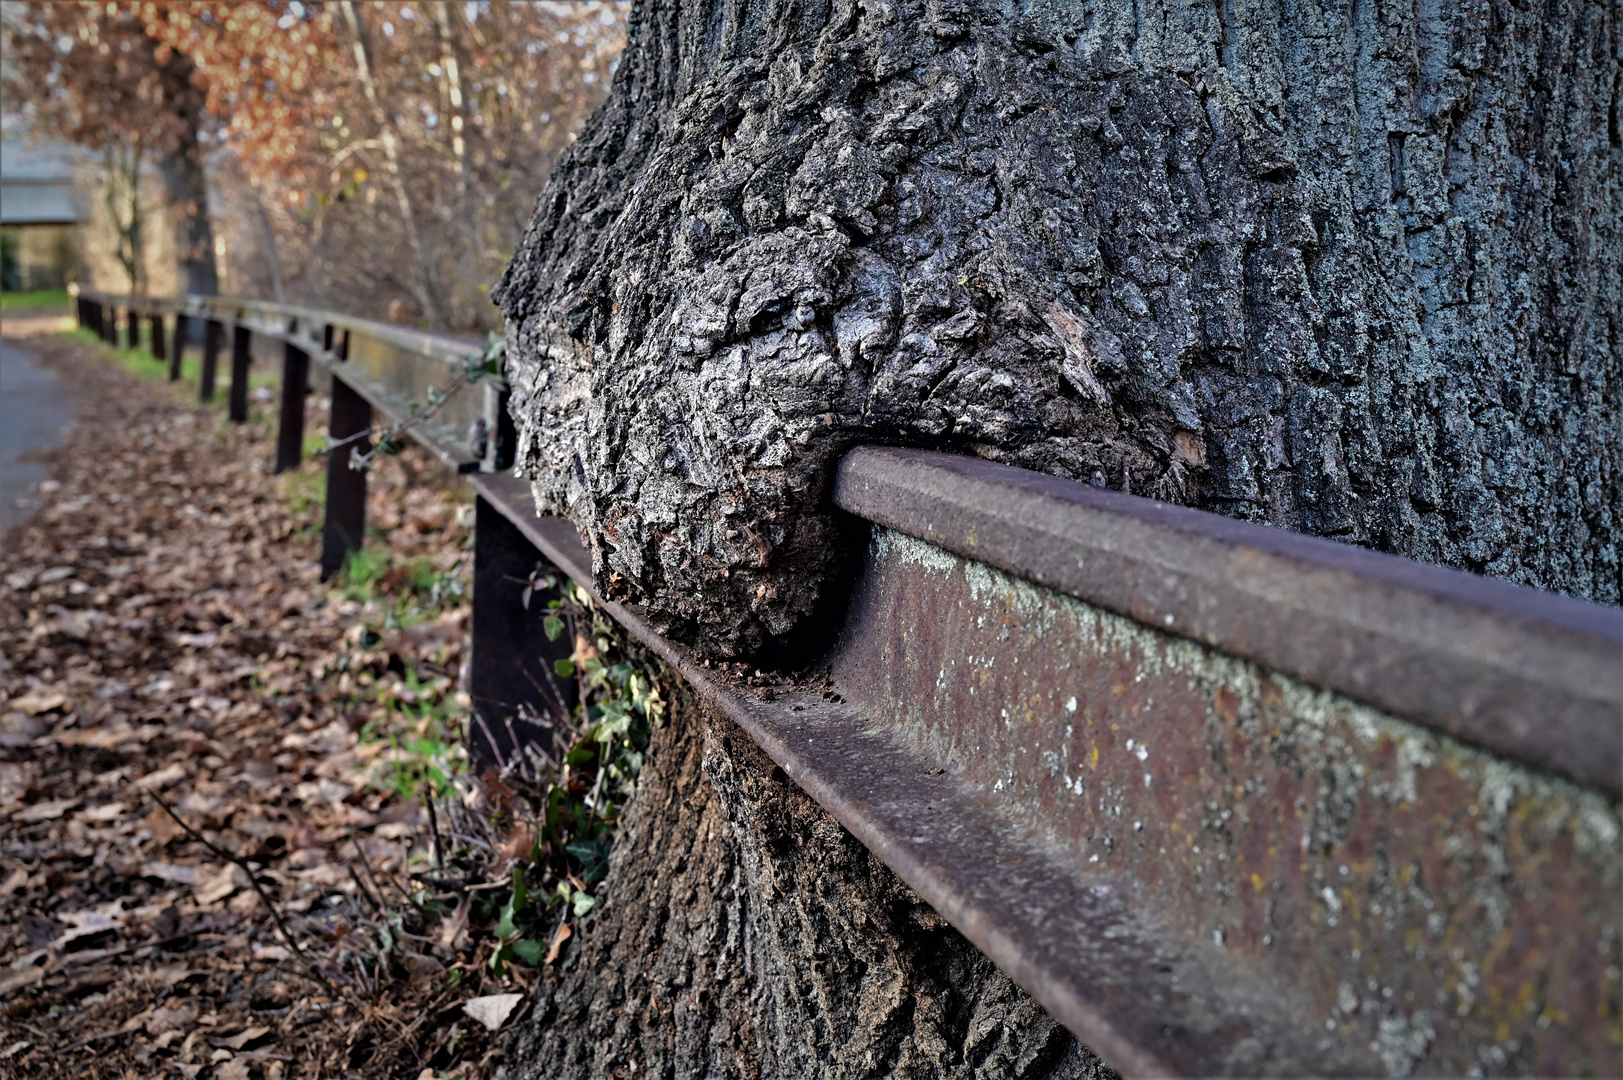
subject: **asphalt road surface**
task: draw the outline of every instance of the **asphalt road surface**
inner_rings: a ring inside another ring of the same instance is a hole
[[[35,486],[49,477],[45,468],[36,462],[21,459],[30,452],[48,449],[64,440],[83,398],[59,374],[40,362],[26,344],[14,339],[0,339],[0,535],[28,516],[37,502]]]

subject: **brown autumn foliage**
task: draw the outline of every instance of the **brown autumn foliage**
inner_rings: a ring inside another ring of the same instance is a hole
[[[260,413],[235,430],[161,386],[118,371],[102,346],[39,338],[29,347],[86,395],[75,432],[43,458],[54,476],[39,486],[37,514],[4,537],[0,566],[0,1077],[180,1076],[272,1080],[325,1076],[487,1076],[501,1060],[495,1029],[523,1017],[516,998],[539,977],[533,965],[490,966],[506,839],[466,778],[435,816],[399,779],[418,766],[429,714],[456,710],[468,619],[467,578],[471,495],[417,452],[383,460],[374,470],[369,499],[374,555],[387,566],[368,589],[318,582],[320,458],[281,478],[270,476],[271,423]],[[313,399],[312,423],[327,411]]]
[[[6,32],[16,74],[5,86],[9,108],[21,106],[33,132],[95,148],[119,196],[119,229],[135,223],[123,280],[95,282],[114,289],[143,285],[138,175],[143,168],[162,172],[177,222],[182,258],[219,265],[226,292],[322,305],[445,329],[480,332],[499,320],[485,293],[502,268],[555,159],[605,92],[623,41],[627,4],[413,0],[298,2],[291,0],[121,0],[63,3],[33,1],[8,11]],[[194,144],[208,191],[177,174]],[[207,275],[188,266],[191,288]]]

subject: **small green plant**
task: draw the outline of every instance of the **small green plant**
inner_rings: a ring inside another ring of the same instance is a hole
[[[571,655],[554,662],[556,676],[574,681],[578,699],[571,728],[562,734],[561,756],[537,768],[510,761],[505,772],[522,776],[538,795],[536,834],[528,856],[514,863],[512,891],[495,932],[500,944],[490,960],[494,972],[513,959],[535,965],[549,925],[555,942],[569,919],[583,917],[597,903],[592,889],[607,877],[609,857],[625,804],[635,792],[652,730],[664,723],[665,705],[656,684],[629,650],[617,626],[597,608],[590,594],[574,582],[538,569],[525,584],[525,607],[536,595],[554,595],[540,614],[548,639],[573,641]]]
[[[357,602],[364,603],[374,599],[378,584],[391,567],[388,551],[375,548],[363,547],[349,553],[340,573],[339,585],[346,597]]]

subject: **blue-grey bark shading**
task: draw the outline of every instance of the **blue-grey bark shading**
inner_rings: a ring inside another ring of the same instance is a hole
[[[814,609],[842,570],[840,533],[825,497],[832,465],[851,444],[885,442],[957,450],[1603,601],[1619,601],[1620,182],[1619,15],[1615,4],[1324,2],[1257,6],[1105,0],[644,0],[610,98],[557,167],[497,294],[506,314],[515,419],[539,506],[580,522],[602,587],[708,654],[761,654]]]

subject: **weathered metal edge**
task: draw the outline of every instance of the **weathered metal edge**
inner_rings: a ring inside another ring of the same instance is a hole
[[[916,450],[862,447],[846,455],[833,488],[835,504],[858,516],[1165,630],[1349,696],[1492,751],[1566,776],[1616,798],[1623,793],[1623,611],[1320,539],[1110,491],[977,459]]]
[[[560,518],[536,516],[527,483],[509,476],[470,476],[473,488],[634,637],[675,668],[701,698],[726,714],[793,780],[1046,1010],[1125,1076],[1207,1075],[1225,1072],[1223,1031],[1191,1032],[1175,1015],[1191,972],[1183,960],[1161,955],[1152,930],[1121,904],[1117,884],[1106,877],[1077,877],[1063,857],[1023,838],[987,805],[852,708],[802,693],[777,696],[775,701],[739,688],[651,628],[635,610],[601,597],[593,587],[590,558],[573,525]],[[1264,1072],[1279,1074],[1364,1075],[1371,1063],[1326,1059],[1307,1027],[1275,1013],[1273,996],[1234,984],[1230,1001],[1201,1000],[1194,1011],[1204,1015],[1235,1014],[1273,1035]],[[1110,1008],[1108,1001],[1126,994],[1166,1002],[1152,1017]],[[1028,884],[1033,918],[1009,917],[1009,882]],[[1114,962],[1078,965],[1079,955],[1109,952]],[[927,836],[917,836],[921,813],[933,821]],[[935,788],[928,798],[916,790],[926,781]]]
[[[406,329],[324,310],[230,297],[202,297],[191,295],[167,297],[134,296],[82,290],[82,297],[104,303],[212,318],[228,325],[241,325],[265,337],[290,343],[306,351],[319,372],[341,380],[365,399],[378,412],[395,420],[401,419],[401,401],[384,394],[354,373],[344,373],[343,362],[325,350],[309,331],[327,325],[372,337],[392,347],[450,365],[479,350],[478,342]],[[408,428],[405,434],[454,471],[463,468],[472,460],[470,454],[456,452],[464,448],[439,440],[421,424]],[[302,329],[297,331],[264,320],[296,320]]]
[[[245,316],[250,314],[275,319],[294,319],[304,326],[332,325],[338,328],[364,333],[394,347],[448,363],[457,362],[482,348],[482,343],[473,340],[401,327],[327,310],[229,296],[207,297],[188,294],[177,296],[142,296],[108,293],[89,289],[81,291],[81,296],[104,303],[192,315],[208,315],[226,322],[241,322],[267,335],[294,342],[313,351],[320,351],[303,333],[252,324]]]

